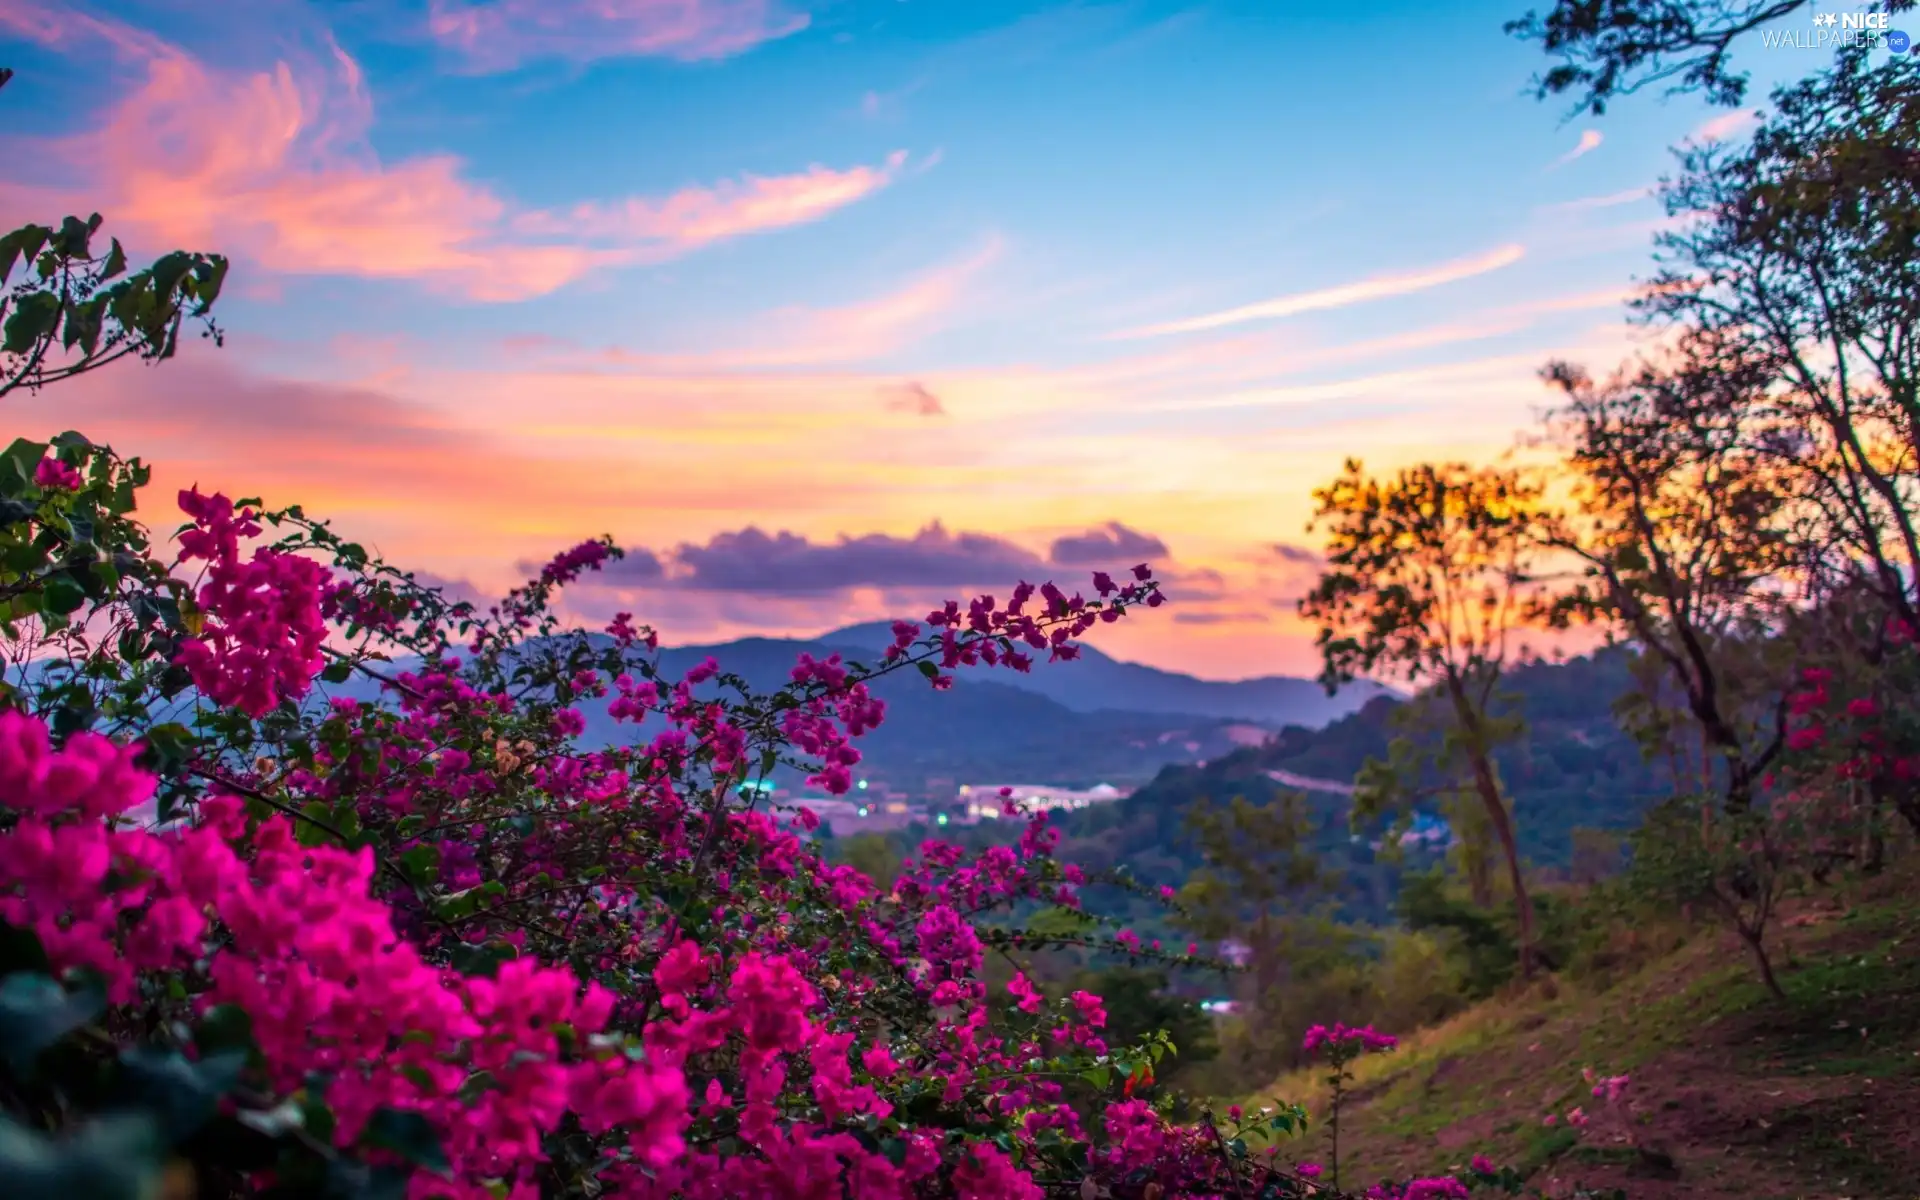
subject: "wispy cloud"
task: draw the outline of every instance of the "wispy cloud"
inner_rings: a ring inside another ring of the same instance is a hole
[[[1569,164],[1598,148],[1604,142],[1604,136],[1599,130],[1585,130],[1581,134],[1577,143],[1574,147],[1550,164],[1549,170]]]
[[[518,232],[536,236],[562,236],[654,247],[657,252],[680,252],[743,235],[813,222],[890,184],[907,159],[906,151],[895,151],[882,165],[837,170],[816,164],[801,173],[775,177],[748,176],[710,186],[691,186],[663,198],[635,197],[617,203],[587,202],[563,211],[535,211],[520,214],[512,223]]]
[[[1544,205],[1538,211],[1554,213],[1580,212],[1615,207],[1647,199],[1654,195],[1655,189],[1650,185],[1615,192]]]
[[[1728,140],[1739,135],[1758,122],[1758,113],[1748,110],[1738,110],[1718,115],[1706,121],[1692,131],[1688,140],[1699,143]]]
[[[904,412],[930,417],[946,415],[946,410],[938,395],[920,381],[909,382],[886,389],[886,406],[889,411]]]
[[[897,351],[933,330],[962,302],[974,280],[1001,257],[1006,244],[998,234],[989,234],[974,248],[959,257],[925,271],[893,290],[852,304],[819,308],[792,306],[759,314],[746,326],[750,331],[726,347],[705,352],[672,354],[612,348],[585,351],[576,346],[537,340],[526,347],[550,365],[594,365],[653,375],[740,371],[860,363]]]
[[[787,37],[809,26],[807,15],[785,12],[770,0],[485,0],[432,0],[426,28],[432,38],[460,55],[470,69],[481,71],[507,70],[533,60],[552,59],[583,61],[632,56],[665,57],[688,61],[720,59],[737,55],[765,42]]]
[[[1525,255],[1525,247],[1511,243],[1484,254],[1410,272],[1385,274],[1329,288],[1283,296],[1241,307],[1119,333],[1115,338],[1130,339],[1207,330],[1254,321],[1277,319],[1314,311],[1333,309],[1417,292],[1484,274],[1518,262]]]
[[[77,177],[71,189],[0,187],[0,193],[22,208],[87,203],[114,214],[116,225],[166,245],[217,246],[272,272],[409,279],[469,300],[510,301],[552,292],[599,268],[663,261],[719,241],[816,221],[887,186],[906,159],[898,153],[881,165],[835,170],[817,165],[793,176],[754,176],[654,197],[580,205],[565,213],[522,209],[463,175],[463,164],[451,155],[423,155],[384,164],[366,142],[374,110],[358,63],[332,40],[306,54],[292,54],[264,72],[229,72],[209,66],[169,43],[117,22],[16,0],[5,0],[0,24],[63,52],[82,53],[100,44],[145,70],[145,80],[94,128],[53,142],[50,156]]]

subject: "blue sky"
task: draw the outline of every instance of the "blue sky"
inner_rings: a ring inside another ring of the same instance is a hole
[[[1632,347],[1618,298],[1649,266],[1660,206],[1646,195],[1684,137],[1739,134],[1738,119],[1687,100],[1635,97],[1597,121],[1526,93],[1538,51],[1501,33],[1509,4],[1031,3],[913,0],[575,0],[93,5],[0,0],[0,53],[20,74],[6,92],[0,213],[10,225],[93,207],[139,252],[187,245],[234,256],[224,351],[198,345],[160,372],[109,371],[9,412],[9,423],[74,425],[161,464],[161,478],[307,502],[402,562],[490,589],[510,583],[516,563],[601,531],[658,554],[664,575],[581,592],[583,618],[628,606],[675,638],[812,630],[917,609],[945,595],[1012,584],[980,573],[1024,561],[1043,571],[1054,539],[1114,525],[1158,548],[1177,604],[1105,638],[1115,653],[1215,677],[1313,669],[1310,635],[1288,610],[1312,573],[1273,544],[1304,544],[1310,492],[1353,453],[1375,466],[1502,453],[1547,398],[1533,372],[1556,354],[1608,368]],[[747,593],[708,586],[689,564],[747,528],[795,534],[797,588]],[[1815,53],[1751,50],[1758,88],[1819,66]],[[862,568],[873,547],[920,563],[904,575]],[[820,561],[844,568],[844,587],[818,588]]]

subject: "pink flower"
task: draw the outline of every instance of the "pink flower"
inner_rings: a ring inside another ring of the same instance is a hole
[[[587,541],[559,554],[542,569],[540,579],[542,583],[557,586],[571,582],[587,569],[599,570],[612,553],[608,545],[600,541]]]
[[[1390,1050],[1398,1046],[1397,1038],[1377,1032],[1372,1026],[1350,1027],[1339,1022],[1330,1027],[1316,1024],[1308,1029],[1303,1039],[1303,1051],[1310,1054],[1326,1046],[1337,1056],[1354,1054],[1368,1050]]]
[[[1793,730],[1788,736],[1787,741],[1788,748],[1795,751],[1809,750],[1821,744],[1825,737],[1825,730],[1818,726],[1807,726]]]
[[[1303,1177],[1311,1180],[1319,1178],[1323,1172],[1321,1165],[1315,1162],[1308,1161],[1297,1164],[1296,1173]]]
[[[1043,1004],[1043,999],[1037,988],[1030,982],[1025,974],[1021,973],[1014,976],[1008,983],[1008,992],[1016,998],[1018,1008],[1023,1012],[1031,1014],[1039,1012]]]
[[[57,458],[47,457],[41,459],[35,467],[34,484],[46,491],[75,491],[83,486],[84,478],[80,471]]]
[[[256,549],[250,562],[238,559],[238,540],[261,532],[250,513],[234,514],[232,504],[222,494],[207,498],[192,490],[180,493],[180,508],[195,518],[196,528],[181,534],[182,561],[204,557],[210,565],[197,602],[205,617],[198,635],[183,640],[174,661],[186,668],[194,683],[209,699],[257,718],[266,715],[284,699],[304,697],[324,664],[322,649],[327,632],[320,608],[329,583],[326,569],[313,560],[265,547]]]

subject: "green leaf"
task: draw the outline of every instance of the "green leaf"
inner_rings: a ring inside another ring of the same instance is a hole
[[[918,669],[922,675],[929,679],[934,679],[938,677],[940,673],[939,669],[931,660],[923,660],[918,665]]]
[[[80,345],[85,356],[92,357],[97,350],[100,336],[102,331],[106,300],[105,296],[96,296],[75,306],[67,316],[62,335],[63,349],[71,350],[76,344]]]
[[[247,1051],[232,1049],[192,1062],[177,1051],[151,1046],[133,1046],[121,1052],[121,1097],[155,1116],[169,1142],[177,1142],[193,1134],[217,1113],[221,1099],[237,1085],[247,1060]]]
[[[224,1004],[209,1009],[202,1017],[193,1034],[194,1046],[203,1057],[209,1058],[233,1052],[243,1052],[250,1056],[258,1052],[250,1015],[236,1005]]]
[[[456,1093],[457,1098],[463,1103],[471,1105],[476,1102],[483,1093],[497,1086],[496,1078],[489,1070],[472,1073],[463,1083]]]
[[[31,931],[0,921],[0,978],[23,972],[30,973],[51,974],[51,966],[39,937]]]
[[[39,974],[15,973],[0,981],[0,1055],[17,1074],[26,1074],[42,1051],[104,1012],[107,998],[98,989],[89,988],[70,993],[51,977]]]
[[[410,881],[416,884],[429,884],[437,881],[441,857],[438,846],[421,844],[412,847],[398,857],[396,861]]]
[[[38,253],[40,248],[53,232],[45,226],[26,225],[0,238],[0,285],[7,281],[16,262],[23,258],[30,262]]]
[[[47,453],[48,443],[34,442],[21,438],[10,444],[0,459],[0,488],[8,495],[19,495],[36,486],[33,482],[34,474],[40,461]]]
[[[64,218],[53,248],[55,252],[61,256],[78,259],[90,258],[89,245],[90,234],[98,227],[97,222],[84,222],[70,215]]]
[[[101,271],[100,277],[103,281],[118,276],[126,270],[127,258],[121,245],[116,238],[111,240],[111,247]]]
[[[57,1142],[0,1115],[0,1179],[5,1181],[5,1194],[9,1200],[144,1200],[159,1194],[163,1162],[163,1142],[153,1122],[143,1114],[108,1117],[88,1124],[77,1133]]]
[[[465,975],[477,977],[493,977],[502,964],[518,957],[518,951],[507,942],[491,941],[477,945],[464,942],[451,952],[451,963],[455,969]]]
[[[5,323],[3,336],[0,336],[0,351],[12,354],[24,354],[40,340],[52,332],[59,318],[62,300],[52,292],[35,291],[21,297],[16,304],[15,310]]]
[[[450,1167],[437,1133],[423,1114],[382,1107],[368,1123],[362,1139],[368,1145],[398,1154],[408,1162],[442,1175],[449,1173]]]
[[[323,669],[319,676],[322,681],[331,684],[338,684],[346,682],[352,675],[352,664],[343,662],[335,662]]]
[[[86,600],[85,590],[81,584],[68,575],[57,575],[48,580],[44,590],[45,611],[61,615],[71,614],[83,606]]]
[[[309,802],[300,809],[300,814],[307,819],[297,823],[296,839],[301,845],[311,847],[323,845],[337,839],[323,826],[331,824],[332,808],[325,801],[315,800]]]

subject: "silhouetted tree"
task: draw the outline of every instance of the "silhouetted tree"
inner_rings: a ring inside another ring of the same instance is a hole
[[[1537,43],[1557,64],[1532,82],[1539,99],[1572,94],[1579,98],[1575,110],[1603,114],[1610,100],[1655,84],[1670,83],[1668,93],[1701,92],[1713,103],[1731,107],[1741,104],[1747,94],[1748,76],[1730,69],[1729,60],[1733,44],[1760,28],[1813,7],[1811,0],[1561,0],[1544,16],[1533,10],[1504,26],[1507,32]],[[1912,10],[1914,0],[1884,0],[1881,10],[1896,13]]]
[[[1362,676],[1379,674],[1436,691],[1452,721],[1453,750],[1465,764],[1508,868],[1519,930],[1522,972],[1532,973],[1535,923],[1511,816],[1493,768],[1493,747],[1521,731],[1520,720],[1493,713],[1495,691],[1510,661],[1525,651],[1514,639],[1539,595],[1533,569],[1542,534],[1541,485],[1517,471],[1452,464],[1414,466],[1385,481],[1368,478],[1358,460],[1349,460],[1341,477],[1314,493],[1318,506],[1313,527],[1327,530],[1327,570],[1300,606],[1303,615],[1320,626],[1317,641],[1323,657],[1322,681],[1330,690]]]

